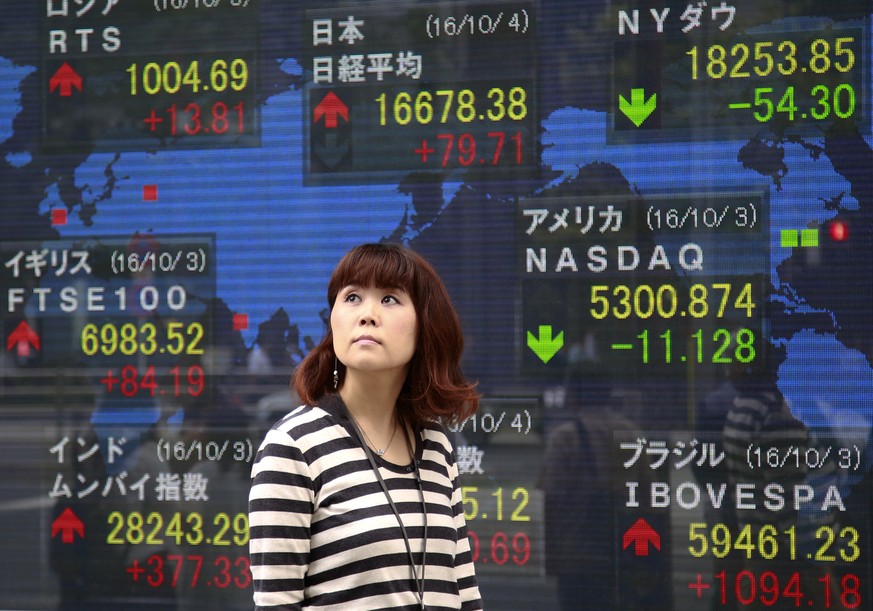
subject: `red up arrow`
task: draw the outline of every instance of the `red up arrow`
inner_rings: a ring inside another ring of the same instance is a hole
[[[52,531],[51,535],[53,539],[60,531],[62,542],[66,544],[73,543],[75,533],[84,539],[84,525],[80,519],[76,516],[70,508],[66,508],[56,520],[52,524]]]
[[[19,356],[23,358],[30,356],[30,350],[31,344],[35,350],[40,350],[40,341],[39,337],[31,328],[26,321],[22,321],[10,335],[7,340],[7,351],[11,351],[15,347]]]
[[[623,537],[623,549],[628,549],[633,543],[634,547],[634,552],[636,556],[647,556],[649,553],[649,544],[653,544],[656,549],[660,551],[661,547],[661,542],[660,535],[641,517],[627,530]]]
[[[50,79],[49,83],[50,87],[50,92],[54,92],[56,89],[60,89],[60,97],[71,97],[73,86],[81,92],[82,90],[82,79],[70,65],[65,62]]]
[[[348,108],[333,92],[329,92],[314,109],[314,118],[313,122],[317,123],[323,116],[325,120],[324,124],[326,128],[331,129],[336,128],[338,124],[337,116],[341,116],[347,123],[349,120]]]

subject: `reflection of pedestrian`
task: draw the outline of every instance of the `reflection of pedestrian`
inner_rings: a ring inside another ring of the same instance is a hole
[[[239,610],[251,608],[251,583],[247,554],[246,502],[249,485],[250,464],[243,459],[248,440],[249,417],[236,404],[219,393],[215,402],[189,408],[193,416],[187,426],[186,447],[198,442],[202,448],[226,448],[219,460],[210,459],[208,454],[181,474],[182,479],[192,490],[192,494],[183,494],[176,506],[189,530],[202,519],[202,529],[212,535],[200,538],[195,530],[179,538],[180,548],[179,570],[176,586],[178,598],[178,611],[203,611],[208,609]],[[201,491],[194,495],[195,486],[202,486]]]
[[[479,397],[460,371],[462,339],[460,323],[443,284],[430,264],[410,250],[396,245],[372,244],[354,248],[340,261],[329,282],[330,329],[322,341],[295,370],[295,391],[306,404],[294,410],[268,432],[253,466],[250,499],[250,545],[255,604],[257,609],[420,609],[428,608],[475,610],[482,608],[465,521],[457,470],[450,441],[438,421],[457,422],[473,414]]]
[[[719,448],[723,448],[723,433],[728,415],[733,408],[745,366],[735,360],[726,371],[725,377],[721,384],[707,394],[699,406],[696,419],[697,429],[696,438],[703,443],[714,442]],[[710,484],[715,491],[729,484],[727,461],[721,461],[716,466],[692,464],[697,482],[704,486]],[[707,524],[711,527],[717,524],[722,524],[732,532],[736,532],[736,511],[726,502],[718,505],[707,504],[704,510]],[[717,574],[723,569],[729,574],[735,574],[743,568],[735,554],[726,554],[713,557],[713,573]],[[726,597],[723,602],[716,596],[710,596],[710,610],[731,611],[737,608],[737,601]]]
[[[803,558],[798,558],[797,550],[803,550],[804,531],[799,525],[797,508],[792,499],[795,486],[803,483],[806,477],[806,468],[803,462],[754,465],[749,452],[759,447],[765,456],[771,452],[780,457],[790,457],[794,451],[803,457],[808,443],[807,428],[794,417],[774,381],[762,372],[748,372],[737,384],[737,393],[724,423],[724,439],[725,459],[732,497],[725,503],[736,511],[731,521],[735,541],[745,530],[759,542],[770,531],[779,545],[772,546],[773,556],[767,556],[772,550],[762,548],[754,551],[741,553],[739,548],[734,549],[735,573],[725,576],[731,586],[729,593],[741,592],[742,578],[740,571],[757,576],[767,573],[772,576],[772,582],[807,593],[810,608],[824,608],[824,603],[812,595],[821,590],[805,571]],[[772,501],[752,503],[736,498],[740,488],[763,495],[768,484],[774,484],[784,491],[786,501],[780,506]],[[789,596],[775,597],[759,596],[750,604],[742,603],[742,609],[794,609],[799,603]],[[788,532],[794,533],[789,544],[784,536]]]
[[[74,537],[72,543],[64,543],[60,537],[50,538],[50,556],[51,568],[58,575],[60,596],[57,611],[88,611],[92,609],[105,609],[111,601],[121,599],[129,590],[128,584],[119,578],[106,583],[105,574],[121,575],[125,565],[126,547],[106,544],[106,516],[113,510],[122,510],[125,504],[105,499],[100,495],[84,494],[85,483],[107,481],[107,469],[101,453],[96,452],[86,460],[79,460],[75,455],[66,466],[63,481],[70,481],[70,495],[60,496],[52,515],[53,520],[69,509],[84,525],[84,532],[88,533],[88,538]],[[77,438],[83,440],[86,447],[99,442],[93,429],[79,433]]]
[[[556,577],[560,608],[566,611],[587,608],[607,611],[615,608],[615,576],[616,568],[613,488],[616,484],[610,476],[610,452],[615,433],[634,431],[633,424],[612,410],[610,404],[611,387],[599,375],[592,379],[571,384],[566,395],[571,419],[561,424],[549,435],[539,484],[545,494],[545,552],[547,573]]]
[[[157,586],[151,586],[146,578],[135,579],[127,569],[137,562],[145,568],[148,556],[159,557],[159,561],[166,561],[169,547],[154,548],[143,541],[133,542],[134,534],[128,526],[127,518],[135,513],[146,517],[159,508],[140,501],[135,492],[129,488],[120,493],[121,487],[140,481],[143,475],[157,470],[156,445],[156,424],[136,441],[130,438],[129,446],[134,449],[125,459],[126,469],[119,474],[117,466],[108,463],[102,450],[80,456],[73,452],[70,482],[71,498],[61,497],[56,509],[57,516],[68,508],[82,521],[87,538],[75,538],[72,545],[65,544],[58,538],[51,539],[51,566],[60,579],[60,599],[57,611],[115,611],[122,608],[129,611],[160,609],[168,611],[176,611],[175,593],[168,580]],[[85,441],[76,445],[86,448],[100,443],[100,436],[92,429],[80,434],[77,439]],[[106,483],[119,482],[107,488]]]

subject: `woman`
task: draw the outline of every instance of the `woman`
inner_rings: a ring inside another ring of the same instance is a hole
[[[403,246],[371,244],[352,249],[339,263],[329,282],[330,328],[321,343],[307,355],[294,373],[294,388],[304,403],[269,430],[255,460],[250,497],[250,547],[256,609],[458,609],[482,609],[463,512],[457,470],[450,443],[441,424],[463,420],[475,412],[479,401],[473,385],[464,379],[459,366],[463,343],[459,321],[444,286],[433,268],[422,258]]]

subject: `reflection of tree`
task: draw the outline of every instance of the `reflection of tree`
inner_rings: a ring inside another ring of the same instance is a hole
[[[299,362],[305,356],[300,346],[299,328],[296,324],[292,325],[284,308],[279,308],[267,321],[259,324],[257,337],[255,341],[267,357],[271,366],[284,370],[290,369],[292,363]]]

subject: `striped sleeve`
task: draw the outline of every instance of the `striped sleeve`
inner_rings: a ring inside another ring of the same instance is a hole
[[[458,587],[462,605],[462,611],[471,611],[483,609],[482,601],[475,572],[471,547],[464,515],[458,469],[455,459],[449,465],[449,473],[452,483],[452,496],[451,500],[454,520],[457,531],[457,542],[454,565],[456,582]]]
[[[309,466],[288,432],[277,425],[265,437],[257,454],[252,473],[252,484],[249,497],[250,556],[254,590],[255,610],[299,610],[304,596],[304,579],[309,562],[310,542],[310,525],[314,502],[314,488]]]

